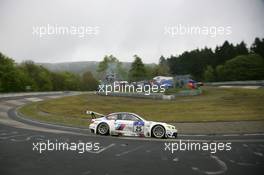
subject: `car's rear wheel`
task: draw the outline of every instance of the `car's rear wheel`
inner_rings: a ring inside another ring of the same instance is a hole
[[[108,135],[109,133],[109,128],[108,124],[104,123],[103,123],[99,124],[99,125],[97,129],[97,133],[101,135]]]
[[[160,125],[157,125],[153,127],[152,130],[152,136],[156,138],[164,138],[165,136],[165,128],[164,127]]]

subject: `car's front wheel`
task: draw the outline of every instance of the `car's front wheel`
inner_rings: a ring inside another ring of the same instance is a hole
[[[108,124],[104,123],[103,123],[99,124],[99,126],[97,128],[97,133],[101,135],[108,135],[109,133],[109,128]]]
[[[165,128],[164,127],[160,125],[157,125],[153,127],[152,130],[152,136],[156,138],[164,138],[165,136]]]

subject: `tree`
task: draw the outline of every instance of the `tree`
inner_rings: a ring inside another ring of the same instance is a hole
[[[248,48],[247,48],[245,43],[244,42],[243,40],[242,42],[236,45],[235,48],[236,55],[247,55],[249,53]]]
[[[248,55],[249,51],[246,45],[243,41],[235,45],[226,41],[222,45],[216,46],[213,50],[209,48],[205,47],[204,49],[197,49],[189,51],[186,51],[181,54],[177,56],[170,56],[166,61],[168,65],[170,73],[176,75],[187,74],[191,74],[194,79],[199,80],[203,80],[205,77],[205,71],[207,68],[207,66],[212,66],[213,70],[219,69],[223,74],[225,68],[219,65],[222,65],[227,61],[232,59],[237,56],[242,55]],[[261,39],[257,38],[251,47],[250,53],[257,53],[262,56],[264,52],[264,39],[260,40]],[[215,78],[219,80],[224,78],[216,74],[215,74]],[[154,72],[159,72],[157,68]]]
[[[85,71],[87,72],[83,73],[81,80],[81,90],[89,91],[96,90],[98,87],[98,81],[94,78],[92,73],[89,71]]]
[[[227,41],[225,41],[222,46],[218,47],[216,47],[215,52],[215,56],[216,58],[214,62],[214,66],[218,66],[216,65],[222,64],[226,61],[235,57],[236,55],[237,57],[236,53],[236,50],[234,46]]]
[[[263,79],[264,75],[264,62],[263,58],[259,55],[255,54],[251,54],[249,55],[244,55],[238,56],[230,60],[226,61],[227,62],[223,65],[218,66],[216,72],[217,70],[218,79],[221,80],[227,81],[242,80],[256,80]]]
[[[110,62],[110,58],[106,55],[103,59],[104,60],[100,62],[97,69],[97,72],[102,73],[100,72],[105,72],[107,70],[109,62]],[[116,60],[112,59],[113,62]]]
[[[202,80],[204,71],[205,70],[207,65],[213,65],[215,60],[215,56],[212,50],[206,47],[200,50],[198,49],[193,50],[189,52],[185,52],[182,54],[178,56],[171,56],[167,61],[170,71],[170,73],[178,75],[185,74],[192,74],[193,77],[198,80]]]
[[[141,59],[141,58],[136,55],[134,55],[134,60],[131,66],[131,69],[129,71],[129,77],[130,81],[137,81],[144,80],[146,77],[146,70],[144,65]]]
[[[80,90],[81,85],[80,76],[74,73],[69,72],[65,71],[67,72],[63,72],[63,75],[65,79],[65,90],[76,90],[74,91],[78,90],[76,91]]]
[[[215,80],[215,75],[214,70],[212,66],[208,65],[204,73],[204,80],[208,82],[216,81]]]
[[[216,68],[216,77],[217,81],[226,81],[227,79],[228,74],[227,73],[225,70],[225,69],[224,65],[218,65]]]
[[[62,72],[52,72],[51,74],[51,78],[53,89],[54,91],[58,91],[67,90],[66,87],[65,83],[66,81],[66,76],[63,76],[66,74]]]
[[[51,76],[50,72],[45,68],[41,66],[34,64],[34,62],[32,61],[24,61],[20,66],[23,71],[24,71],[26,76],[29,77],[30,80],[28,81],[32,84],[29,84],[29,85],[33,91],[49,91],[53,89],[52,85]]]
[[[168,76],[169,74],[169,67],[167,61],[164,56],[161,56],[159,62],[159,64],[158,65],[154,67],[153,74],[153,76]]]
[[[122,64],[117,58],[112,55],[108,56],[106,55],[103,60],[103,61],[100,62],[98,66],[97,71],[100,75],[99,76],[103,79],[106,75],[108,73],[115,73],[118,77],[120,79],[124,80],[128,78],[128,72],[123,68]]]
[[[10,92],[19,91],[23,91],[25,90],[25,86],[23,84],[23,78],[25,78],[23,72],[22,72],[16,68],[16,66],[13,60],[12,59],[7,57],[1,53],[0,54],[0,92]]]
[[[14,60],[11,59],[0,53],[0,92],[6,92],[29,91],[48,91],[53,90],[57,91],[62,90],[81,90],[81,88],[84,90],[92,90],[96,89],[97,85],[97,81],[96,81],[91,73],[87,72],[83,74],[82,78],[80,78],[80,75],[69,72],[51,72],[45,68],[41,66],[37,65],[32,61],[25,61],[20,64],[15,64]]]
[[[250,49],[252,53],[254,53],[258,54],[262,56],[263,59],[264,57],[264,37],[261,41],[259,38],[255,38],[255,40]]]

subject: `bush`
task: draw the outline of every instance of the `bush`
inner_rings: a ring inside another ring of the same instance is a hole
[[[248,55],[244,55],[238,56],[230,60],[226,61],[224,65],[218,65],[216,69],[218,80],[223,81],[247,80],[258,80],[263,79],[264,75],[264,59],[260,56],[256,54],[250,54]]]

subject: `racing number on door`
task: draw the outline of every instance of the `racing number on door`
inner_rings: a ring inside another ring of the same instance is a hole
[[[138,133],[143,132],[144,122],[140,122],[136,121],[135,123],[134,121],[134,127],[133,128],[134,132]]]
[[[135,132],[141,132],[142,130],[142,126],[138,126],[140,125],[136,126],[135,127]]]

